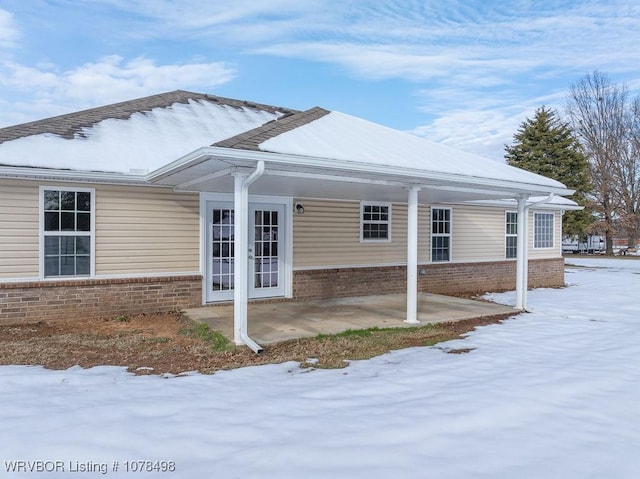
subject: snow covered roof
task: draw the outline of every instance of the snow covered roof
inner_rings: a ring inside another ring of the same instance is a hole
[[[269,125],[257,128],[252,136],[250,131],[242,135],[250,137],[249,141],[234,143],[232,147],[243,149],[257,149],[267,152],[330,159],[358,163],[363,165],[377,165],[403,169],[490,179],[500,179],[563,188],[563,184],[555,180],[476,155],[459,150],[343,113],[317,108],[291,116],[288,120],[294,126],[282,131],[276,131]],[[228,140],[216,144],[216,146],[231,146]],[[302,118],[303,122],[294,122],[293,118]],[[268,128],[271,135],[262,134]],[[264,140],[256,145],[256,138]]]
[[[166,93],[0,129],[0,165],[123,173],[152,171],[198,148],[252,129],[294,110],[179,90]]]
[[[315,107],[309,110],[292,114],[194,152],[150,174],[150,182],[188,190],[233,192],[233,183],[230,178],[231,168],[254,168],[259,160],[265,161],[265,174],[252,188],[255,194],[278,194],[294,196],[327,197],[346,199],[377,199],[381,201],[406,201],[406,188],[420,187],[419,200],[426,202],[446,202],[513,198],[521,194],[532,196],[549,194],[564,195],[572,193],[560,182],[473,154],[467,153],[352,116]]]
[[[301,111],[183,91],[176,91],[6,128],[0,130],[0,176],[34,176],[36,169],[41,177],[86,181],[121,181],[168,186],[187,191],[233,191],[232,173],[239,168],[252,169],[262,160],[267,164],[266,173],[253,187],[253,194],[372,199],[391,201],[406,200],[406,187],[421,187],[420,198],[424,202],[490,200],[526,195],[571,194],[564,185],[554,180],[339,112],[331,112],[318,107]]]

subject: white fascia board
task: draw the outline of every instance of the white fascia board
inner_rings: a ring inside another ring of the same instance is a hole
[[[72,170],[64,170],[40,168],[26,167],[0,166],[0,178],[33,179],[57,181],[106,183],[125,184],[138,184],[143,185],[147,183],[145,176],[141,175],[131,175],[116,173]]]
[[[556,196],[553,201],[546,203],[536,205],[536,209],[559,210],[583,210],[584,208],[573,201],[566,198]],[[516,199],[503,199],[501,200],[475,200],[456,203],[462,205],[485,206],[516,208]],[[530,203],[532,204],[537,203],[530,198]]]
[[[552,193],[563,196],[572,194],[573,190],[561,187],[498,179],[483,178],[413,169],[366,163],[355,164],[349,161],[276,153],[216,147],[205,147],[194,151],[178,160],[147,175],[147,179],[153,182],[165,176],[211,159],[228,160],[230,165],[240,162],[239,166],[246,166],[246,162],[266,161],[271,166],[278,165],[304,167],[327,172],[333,170],[342,177],[350,172],[359,173],[353,177],[377,179],[378,175],[385,177],[391,182],[408,186],[417,186],[440,187],[444,189],[457,188],[461,189],[472,188],[496,192],[511,192],[515,195],[520,194],[540,195]]]

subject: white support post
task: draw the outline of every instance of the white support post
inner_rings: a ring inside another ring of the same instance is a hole
[[[516,270],[516,309],[525,310],[525,297],[527,285],[527,270],[526,266],[527,256],[527,212],[526,205],[528,197],[520,195],[517,199],[517,247]]]
[[[549,196],[535,203],[527,204],[528,198],[525,194],[518,198],[518,212],[517,263],[516,296],[516,308],[527,312],[528,280],[528,244],[529,212],[531,208],[540,205],[551,202],[554,198],[554,194],[550,192]]]
[[[239,345],[244,344],[243,337],[246,333],[247,329],[248,301],[248,230],[248,189],[245,185],[245,181],[248,176],[247,174],[236,173],[234,177],[234,342]]]
[[[523,260],[523,279],[522,300],[522,310],[526,312],[527,310],[528,282],[528,269],[529,263],[528,259],[529,251],[529,214],[531,205],[527,205],[525,209],[523,225],[523,239],[524,243]]]
[[[405,322],[413,324],[419,323],[417,316],[417,279],[418,257],[418,193],[421,188],[415,187],[409,188],[408,199],[407,248],[407,316]]]

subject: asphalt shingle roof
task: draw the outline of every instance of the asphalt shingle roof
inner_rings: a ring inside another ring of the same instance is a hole
[[[330,113],[329,111],[319,107],[315,107],[302,112],[293,112],[284,115],[276,120],[271,121],[261,126],[216,143],[211,146],[219,147],[260,151],[259,145],[264,142],[283,133],[290,131],[316,120]]]
[[[71,139],[78,135],[83,136],[83,129],[88,128],[106,119],[127,119],[136,113],[147,112],[157,108],[165,108],[176,103],[187,103],[191,100],[200,100],[238,108],[248,108],[267,111],[271,113],[280,112],[287,114],[296,114],[296,110],[249,102],[211,95],[180,90],[164,93],[99,107],[12,126],[0,129],[0,143],[14,140],[24,137],[48,133],[57,135],[63,138]]]

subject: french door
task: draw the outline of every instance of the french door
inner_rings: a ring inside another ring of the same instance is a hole
[[[285,218],[285,208],[284,204],[249,203],[249,248],[247,252],[248,262],[247,278],[250,298],[285,296],[284,278]],[[207,269],[206,273],[207,283],[206,302],[222,301],[232,299],[236,276],[234,265],[235,245],[234,239],[235,219],[233,202],[207,201]]]

